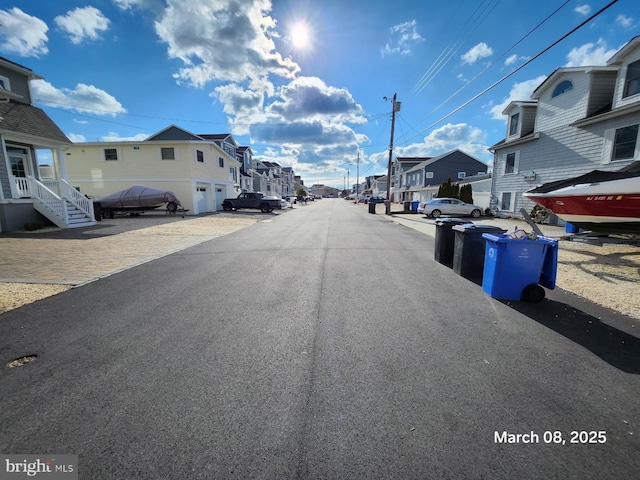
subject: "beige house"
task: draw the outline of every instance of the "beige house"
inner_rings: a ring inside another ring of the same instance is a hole
[[[136,185],[174,192],[190,215],[222,210],[221,204],[225,198],[238,196],[241,167],[234,154],[226,151],[206,135],[197,135],[172,125],[142,141],[97,142],[75,143],[66,152],[66,163],[69,182],[84,194],[94,198],[99,198]]]

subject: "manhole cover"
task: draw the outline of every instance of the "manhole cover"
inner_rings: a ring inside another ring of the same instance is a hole
[[[16,359],[8,363],[7,366],[9,368],[13,368],[22,366],[37,359],[37,355],[27,355],[29,356],[24,356]]]

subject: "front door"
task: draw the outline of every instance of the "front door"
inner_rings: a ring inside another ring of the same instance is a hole
[[[29,163],[29,159],[28,155],[21,153],[17,153],[9,151],[8,154],[12,177],[13,177],[17,195],[20,197],[26,197],[30,196],[28,187],[27,176],[30,175]]]

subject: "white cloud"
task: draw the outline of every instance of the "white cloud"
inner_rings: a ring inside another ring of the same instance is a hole
[[[416,27],[417,23],[413,20],[392,26],[390,29],[390,38],[382,49],[381,52],[382,56],[394,54],[407,55],[411,53],[412,49],[415,45],[424,41],[423,37],[418,32]]]
[[[432,157],[441,155],[455,149],[459,149],[470,155],[471,155],[482,161],[487,161],[492,157],[488,151],[488,145],[484,144],[485,134],[481,129],[465,123],[452,124],[448,123],[439,128],[434,130],[427,135],[422,143],[416,143],[411,145],[396,147],[393,152],[398,156],[423,157]]]
[[[490,108],[491,118],[498,120],[506,120],[506,117],[502,113],[509,104],[513,101],[526,101],[530,99],[533,92],[547,77],[543,75],[533,79],[514,84],[507,98],[499,104],[495,105]]]
[[[589,14],[591,12],[591,8],[590,5],[586,4],[582,4],[584,5],[580,5],[575,8],[574,11],[580,14],[585,16]]]
[[[464,64],[473,64],[480,59],[488,57],[493,54],[493,51],[486,43],[482,42],[471,48],[468,52],[467,52],[461,56]]]
[[[270,0],[245,0],[231,3],[214,0],[167,0],[168,5],[155,25],[156,33],[168,46],[168,53],[171,58],[179,58],[186,65],[174,76],[181,82],[200,87],[213,80],[236,82],[261,79],[270,75],[291,79],[300,71],[300,67],[289,58],[284,58],[276,50],[272,39],[275,34],[276,21],[266,14],[271,10]]]
[[[626,29],[632,27],[634,23],[633,18],[625,16],[626,15],[620,14],[616,17],[616,23],[621,26],[621,27]]]
[[[147,9],[159,12],[164,8],[164,4],[163,0],[113,0],[116,5],[122,10],[133,10],[134,6],[140,9]]]
[[[102,137],[102,141],[107,142],[130,141],[143,141],[150,136],[149,135],[140,133],[133,136],[125,137],[121,137],[115,132],[108,132],[110,133]]]
[[[601,38],[595,43],[588,43],[579,47],[572,49],[567,56],[568,60],[566,67],[593,66],[604,66],[609,59],[619,50],[615,49],[606,49],[606,43]]]
[[[513,64],[518,60],[518,55],[516,54],[512,54],[514,55],[510,55],[505,61],[504,64],[505,66],[509,66]]]
[[[92,113],[98,115],[109,115],[114,116],[119,113],[126,113],[126,110],[115,98],[104,91],[93,86],[80,83],[76,85],[75,89],[57,89],[51,84],[44,80],[33,80],[31,83],[33,98],[38,102],[49,103],[60,108],[86,113]]]
[[[18,8],[15,7],[8,10],[0,10],[0,38],[2,41],[0,44],[0,51],[12,54],[16,54],[22,57],[37,57],[48,53],[47,43],[48,39],[47,35],[48,27],[45,22],[36,17],[28,15]]]
[[[78,134],[70,133],[66,136],[74,143],[79,143],[86,142],[86,137],[82,135]]]
[[[105,17],[100,10],[90,6],[68,11],[65,16],[57,16],[54,20],[59,29],[66,33],[74,44],[80,44],[84,39],[97,40],[100,38],[100,33],[105,32],[109,29],[110,20]]]

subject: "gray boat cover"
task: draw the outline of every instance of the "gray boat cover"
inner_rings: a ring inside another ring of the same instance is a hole
[[[136,208],[149,209],[159,207],[167,203],[173,202],[180,207],[181,203],[173,192],[154,189],[141,186],[133,186],[125,190],[120,191],[104,197],[98,200],[103,208]]]

